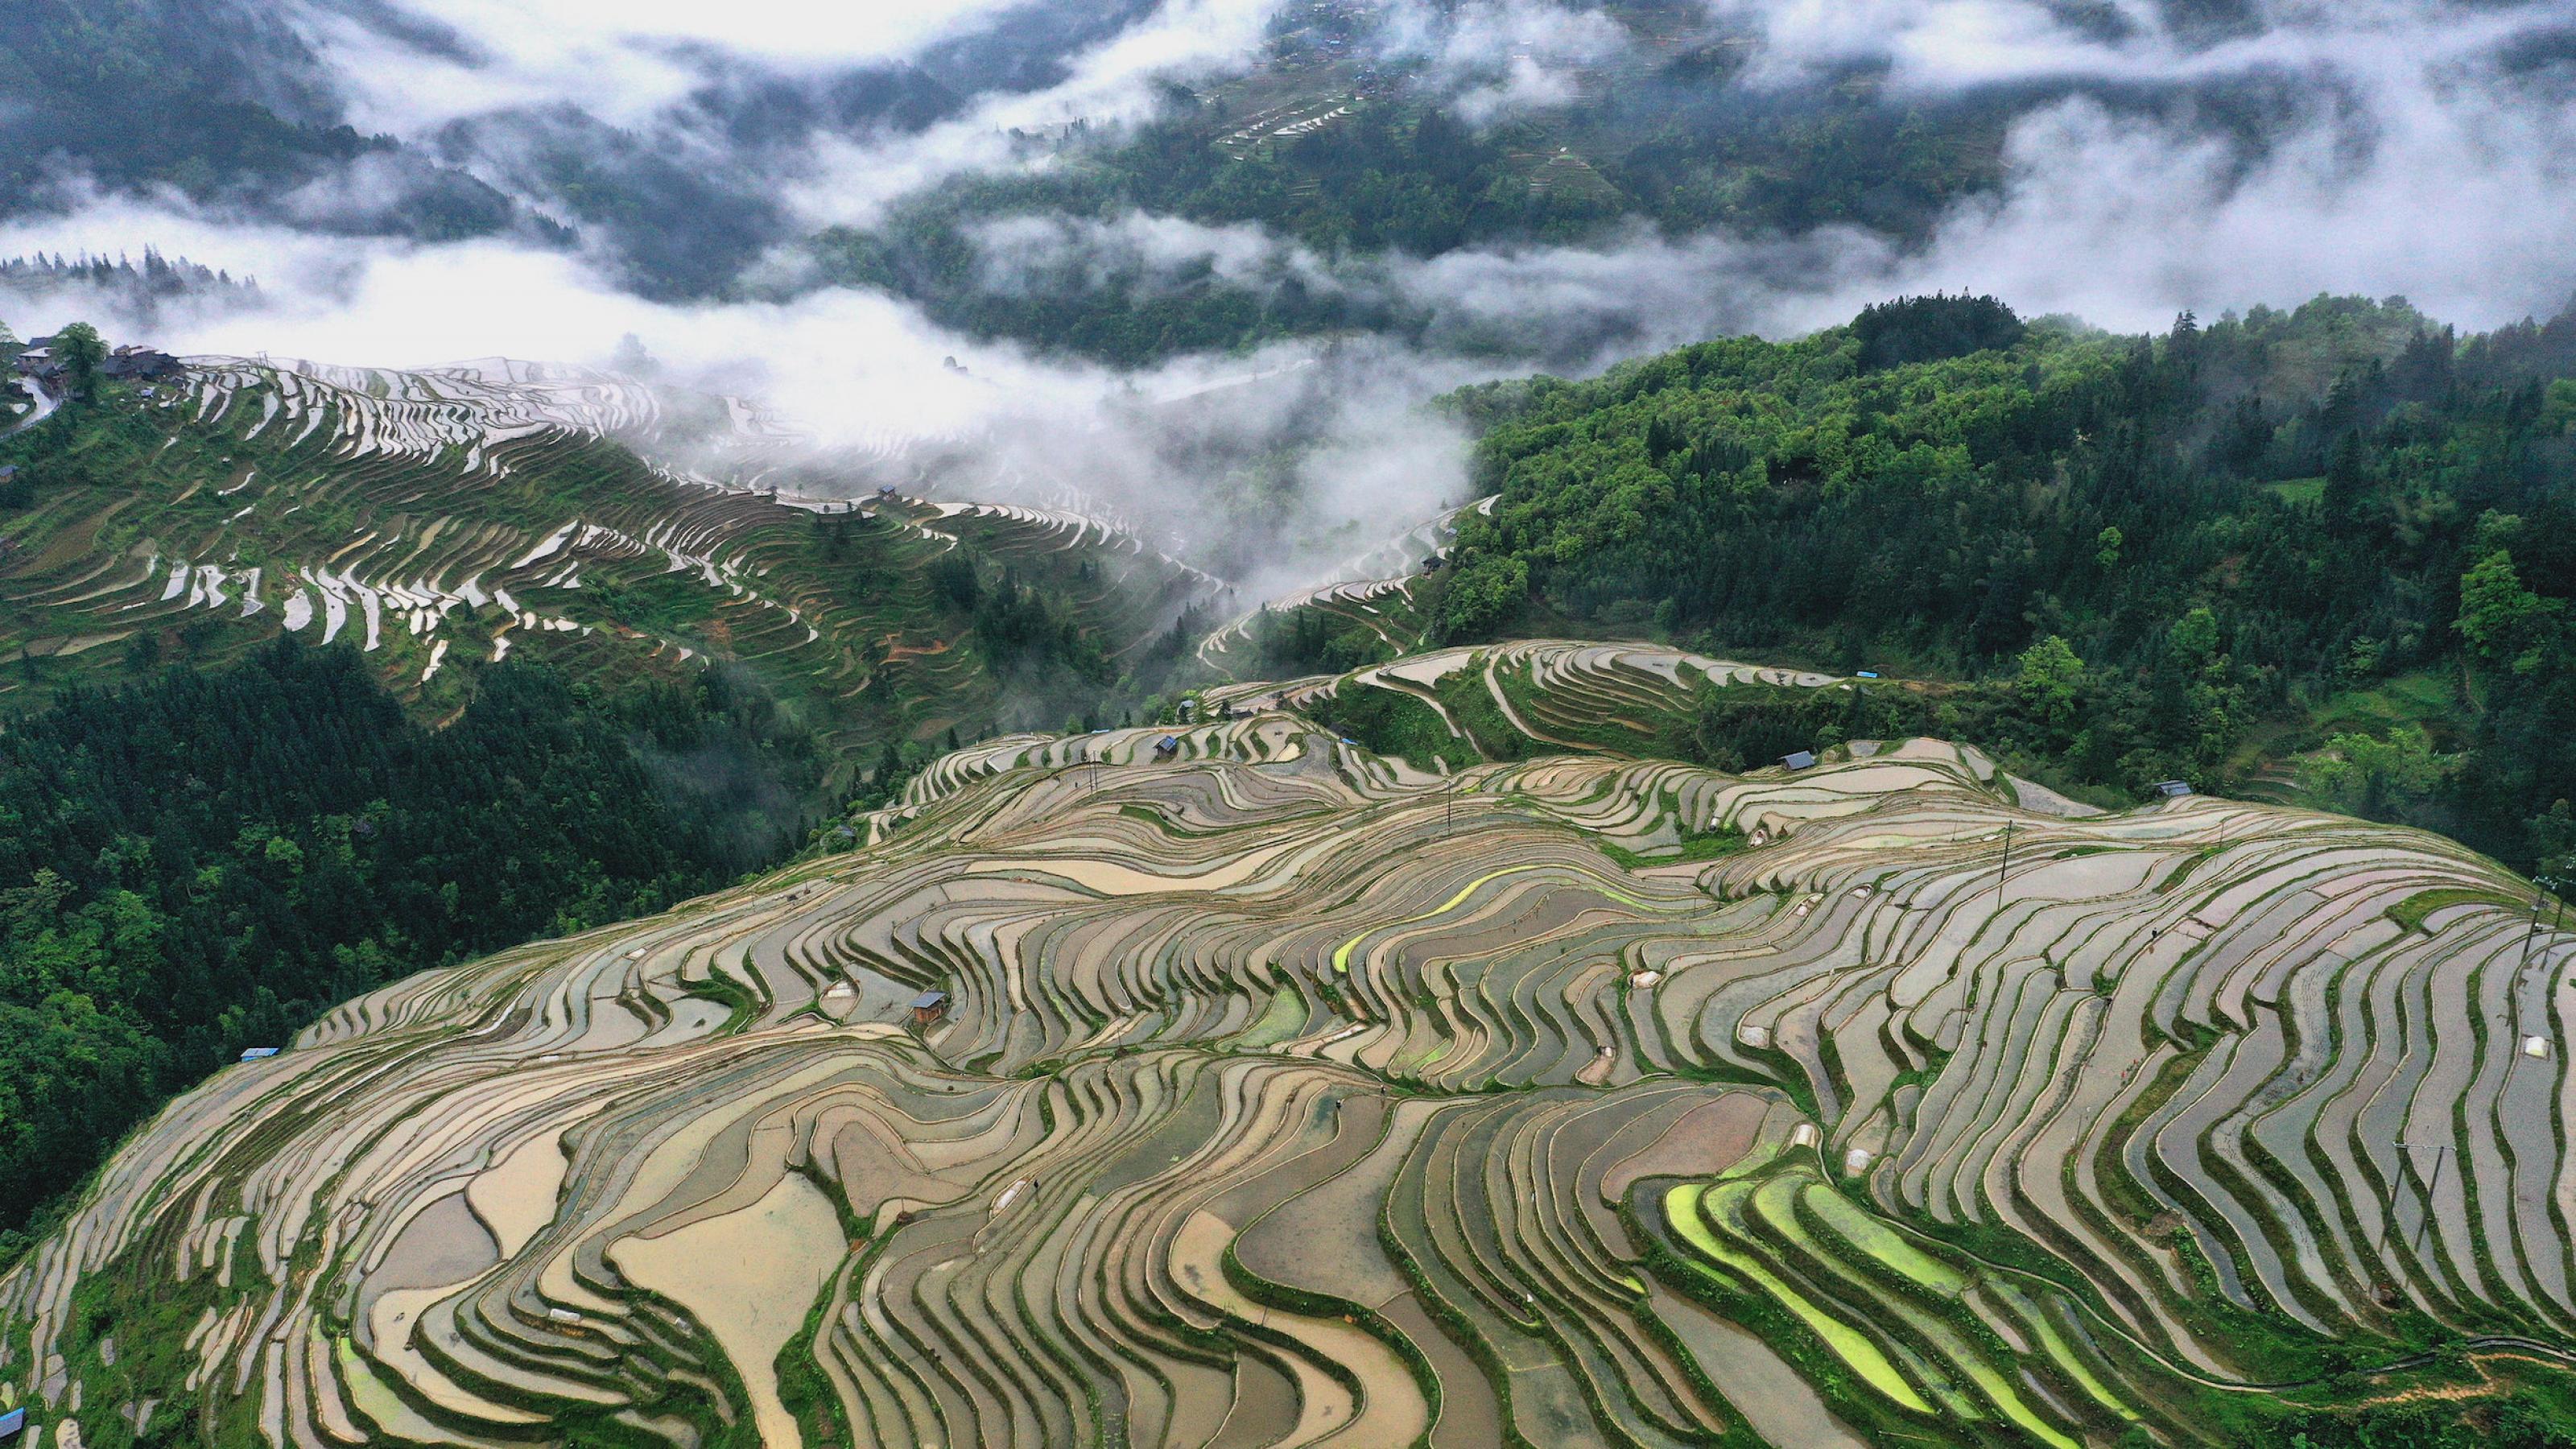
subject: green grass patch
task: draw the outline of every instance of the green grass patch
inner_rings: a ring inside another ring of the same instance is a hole
[[[1262,1050],[1291,1039],[1308,1015],[1305,998],[1293,988],[1283,986],[1275,989],[1262,1015],[1234,1041],[1235,1045],[1248,1050]]]
[[[2408,725],[2450,728],[2460,719],[2461,707],[2454,673],[2426,670],[2390,677],[2364,689],[2340,691],[2321,701],[2311,713],[2316,732],[2321,735],[2347,732],[2383,735],[2391,728]]]
[[[1439,679],[1434,691],[1451,718],[1469,735],[1484,757],[1504,761],[1520,760],[1542,752],[1540,745],[1508,720],[1488,688],[1484,660],[1480,654],[1472,663]]]
[[[2420,891],[2387,909],[2386,916],[2408,931],[2420,931],[2431,914],[2452,906],[2487,904],[2506,910],[2524,909],[2528,903],[2510,894],[2484,887],[2446,887]]]
[[[1733,855],[1748,848],[1748,840],[1739,830],[1726,828],[1714,831],[1686,833],[1677,848],[1668,848],[1650,853],[1637,852],[1606,841],[1596,841],[1597,846],[1611,858],[1629,869],[1713,860]]]
[[[1425,701],[1399,689],[1358,683],[1345,679],[1329,708],[1329,723],[1371,752],[1426,767],[1439,763],[1456,770],[1478,762],[1475,745],[1454,735],[1438,711]]]
[[[1955,1297],[1969,1286],[1966,1276],[1913,1245],[1895,1230],[1820,1181],[1805,1187],[1802,1204],[1845,1242],[1889,1270],[1946,1298]]]
[[[1668,1223],[1688,1246],[1754,1284],[1822,1341],[1845,1366],[1873,1390],[1902,1407],[1923,1414],[1932,1414],[1932,1408],[1873,1340],[1818,1306],[1749,1256],[1736,1251],[1720,1241],[1701,1214],[1702,1197],[1708,1189],[1701,1183],[1680,1184],[1667,1192],[1663,1205]]]

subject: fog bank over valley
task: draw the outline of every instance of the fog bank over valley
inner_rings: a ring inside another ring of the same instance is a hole
[[[1543,370],[1576,375],[1710,335],[1801,335],[1896,293],[1964,289],[2121,331],[2328,292],[2405,296],[2434,318],[2472,329],[2556,311],[2576,288],[2576,31],[2561,6],[2434,3],[2060,6],[1999,0],[1667,4],[1397,3],[1316,12],[1255,0],[1089,6],[1082,17],[996,0],[878,6],[823,21],[686,7],[498,6],[463,0],[303,1],[263,20],[211,3],[207,43],[254,45],[251,74],[278,115],[347,123],[381,143],[280,180],[201,185],[107,175],[62,141],[0,231],[0,257],[157,252],[258,280],[258,291],[102,289],[71,280],[0,293],[0,317],[28,336],[77,317],[174,349],[409,367],[495,354],[603,367],[649,355],[658,385],[755,397],[787,417],[853,492],[885,480],[945,497],[1001,497],[1102,511],[1229,576],[1285,584],[1466,496],[1463,433],[1421,405],[1460,383]],[[1224,201],[1229,171],[1340,165],[1330,147],[1372,125],[1410,136],[1427,108],[1549,206],[1524,228],[1413,228],[1448,245],[1368,244],[1351,222]],[[1955,174],[1888,225],[1833,214],[1834,201],[1711,202],[1706,225],[1619,185],[1674,148],[1821,125],[1859,136],[1884,119],[1899,156],[1942,157]],[[1175,211],[1098,180],[1178,133],[1206,159],[1249,147]],[[1042,319],[1106,305],[1141,320],[1115,345],[1067,344]],[[1569,119],[1583,97],[1671,117],[1655,134]],[[407,224],[467,190],[489,198],[492,225]],[[1255,318],[1208,347],[1191,328],[1215,311]]]

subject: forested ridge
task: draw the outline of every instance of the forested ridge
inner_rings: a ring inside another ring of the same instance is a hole
[[[1911,240],[1926,234],[1943,206],[1992,184],[2007,108],[1963,105],[1905,111],[1835,92],[1772,96],[1755,109],[1660,85],[1566,133],[1599,164],[1560,146],[1560,128],[1526,122],[1473,128],[1440,106],[1391,97],[1362,103],[1307,133],[1248,153],[1216,144],[1242,117],[1246,102],[1176,95],[1161,118],[1122,133],[1078,133],[1057,143],[1059,164],[1019,176],[970,178],[907,197],[871,229],[831,228],[811,243],[823,278],[911,297],[942,324],[1132,365],[1184,351],[1248,346],[1278,337],[1360,329],[1420,337],[1436,322],[1422,306],[1372,282],[1370,258],[1433,257],[1469,246],[1576,243],[1644,222],[1681,234],[1709,226],[1785,236],[1825,225],[1865,225]],[[1248,271],[1201,256],[1174,267],[1081,230],[1139,214],[1216,226],[1257,225],[1323,261],[1328,277],[1275,257]],[[1502,324],[1437,340],[1451,350],[1521,353],[1534,343]]]
[[[882,288],[916,300],[938,321],[983,335],[1023,337],[1046,347],[1132,364],[1182,351],[1240,347],[1284,335],[1412,325],[1385,302],[1339,286],[1316,286],[1280,267],[1256,276],[1219,276],[1211,259],[1197,259],[1173,271],[1103,256],[1058,228],[1110,222],[1133,209],[1215,225],[1258,222],[1323,253],[1395,250],[1429,256],[1478,239],[1506,236],[1571,238],[1619,214],[1617,205],[1598,196],[1536,193],[1506,166],[1500,140],[1475,134],[1435,109],[1399,121],[1385,109],[1369,110],[1282,147],[1279,156],[1240,160],[1210,144],[1217,122],[1190,107],[1115,141],[1073,137],[1065,165],[1028,176],[976,178],[908,198],[873,229],[832,228],[812,243],[822,274],[837,283]],[[1036,224],[1036,254],[1020,259],[1015,228]]]
[[[2576,316],[2462,339],[2400,302],[2323,298],[2290,312],[2259,309],[2203,327],[2186,315],[2163,337],[2113,337],[2059,319],[2027,324],[1991,298],[1899,300],[1797,343],[1720,340],[1623,366],[1594,381],[1497,383],[1455,395],[1451,404],[1479,427],[1477,486],[1502,494],[1491,515],[1467,517],[1453,568],[1424,590],[1437,634],[1457,642],[1546,629],[1655,633],[1741,655],[1960,682],[1947,716],[2077,781],[2135,790],[2171,776],[2229,788],[2277,787],[2365,813],[2438,827],[2523,866],[2565,871],[2576,836],[2565,801],[2576,794],[2576,620]]]
[[[285,637],[220,673],[173,668],[143,683],[76,693],[0,725],[0,1257],[14,1254],[33,1215],[85,1174],[161,1101],[248,1046],[280,1046],[329,1005],[409,972],[659,909],[775,860],[795,832],[794,812],[820,770],[808,744],[723,670],[608,695],[515,660],[486,670],[471,704],[443,729],[410,718],[349,647],[313,649]]]
[[[132,0],[102,7],[60,0],[20,0],[0,13],[0,215],[45,205],[67,162],[98,187],[114,190],[175,190],[200,203],[265,200],[364,158],[380,182],[402,178],[404,193],[380,224],[426,240],[485,235],[512,224],[515,208],[506,197],[457,168],[437,164],[383,136],[363,136],[343,121],[328,78],[296,29],[263,7],[210,5],[184,0]]]

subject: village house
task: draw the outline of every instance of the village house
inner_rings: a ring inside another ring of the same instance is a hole
[[[184,370],[182,364],[170,354],[139,346],[120,346],[103,359],[99,369],[102,376],[119,380],[165,379],[177,376]]]
[[[924,1030],[942,1020],[948,1012],[948,994],[942,991],[930,990],[922,993],[910,1004],[914,1027]]]

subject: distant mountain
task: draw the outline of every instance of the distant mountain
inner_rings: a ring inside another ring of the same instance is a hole
[[[30,0],[0,13],[0,216],[50,209],[76,198],[83,186],[136,195],[172,187],[198,205],[321,230],[441,241],[512,232],[544,245],[593,244],[614,260],[631,286],[657,297],[721,293],[764,248],[793,235],[773,182],[817,137],[912,131],[954,114],[976,95],[1036,88],[1062,80],[1065,54],[1114,33],[1151,6],[1137,0],[1067,12],[1041,5],[1004,13],[905,62],[793,71],[714,53],[693,57],[702,81],[676,106],[641,126],[611,124],[570,105],[504,106],[416,135],[363,134],[349,124],[348,77],[308,38],[316,20],[357,31],[372,45],[478,68],[488,61],[453,30],[396,4],[260,5],[231,0],[144,0],[106,12],[68,0]]]
[[[144,0],[106,10],[68,0],[28,0],[0,12],[0,198],[5,211],[43,210],[72,199],[65,189],[92,185],[114,193],[173,188],[197,203],[221,209],[257,207],[321,228],[445,239],[497,233],[523,220],[510,200],[470,175],[382,136],[363,136],[346,124],[332,77],[278,8],[223,0]],[[361,166],[374,178],[374,200],[360,207],[324,199],[335,181]]]

